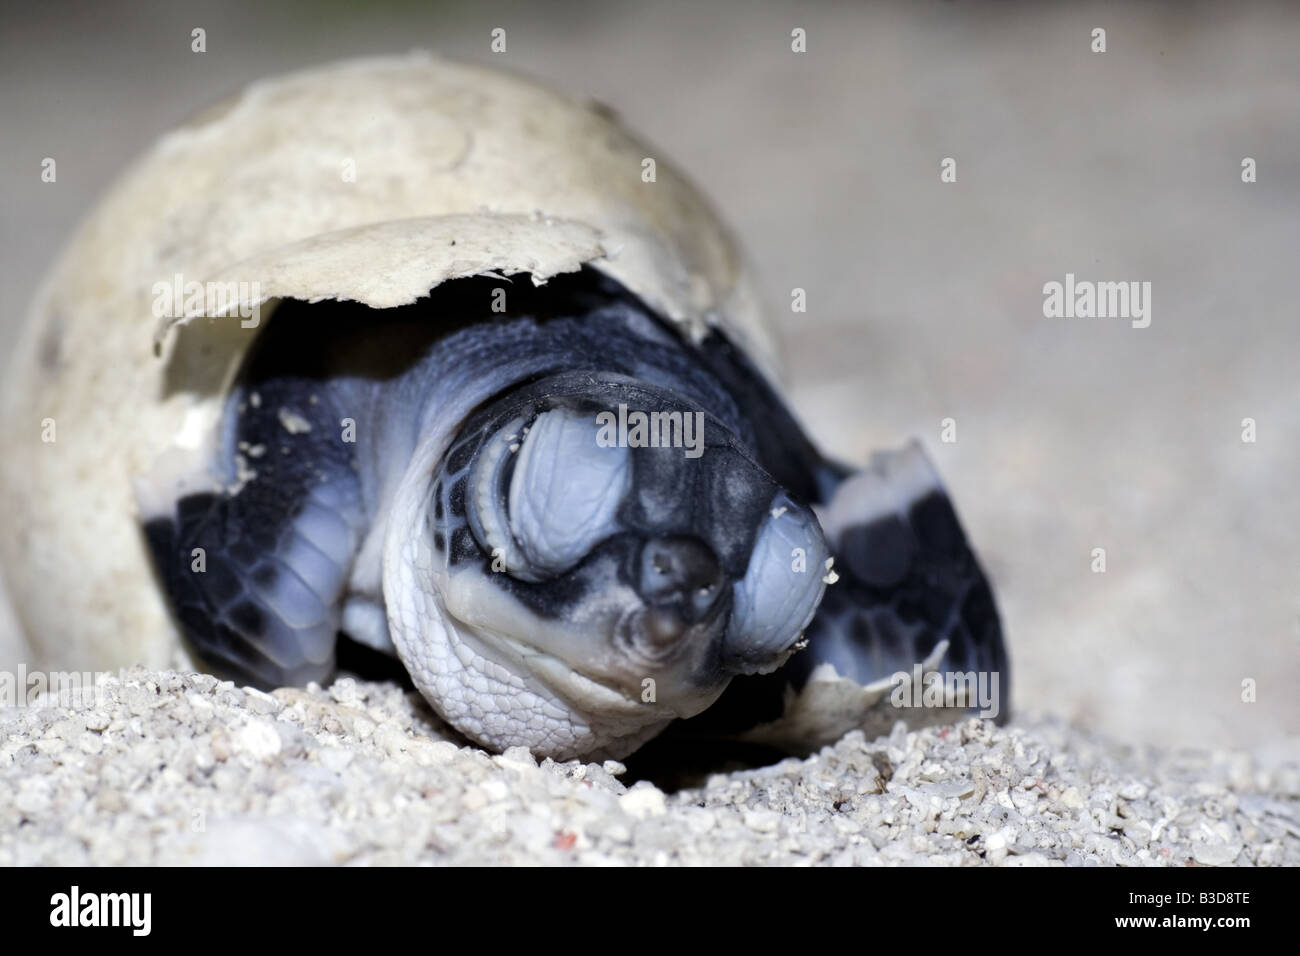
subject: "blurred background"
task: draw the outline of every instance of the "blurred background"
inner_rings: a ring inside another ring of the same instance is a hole
[[[799,414],[822,445],[851,461],[919,436],[944,476],[997,589],[1012,655],[1017,708],[1058,714],[1136,745],[1241,746],[1267,762],[1300,754],[1300,269],[1300,7],[1285,4],[745,3],[256,2],[7,3],[0,17],[0,285],[7,295],[0,332],[11,336],[46,266],[93,202],[155,136],[252,79],[339,58],[421,49],[532,74],[571,94],[602,100],[702,186],[745,247],[788,344],[789,389]],[[1135,330],[1125,318],[1044,318],[1043,285],[1069,273],[1086,280],[1151,282],[1151,327]],[[57,183],[41,183],[42,158],[57,159]],[[807,313],[790,312],[793,288],[806,289]],[[506,29],[506,53],[490,52],[491,30]],[[956,183],[939,181],[944,158],[956,160]],[[191,52],[191,30],[206,30],[206,53]],[[1258,182],[1242,183],[1244,158],[1255,159]],[[806,30],[806,53],[791,52],[793,29]],[[11,620],[0,624],[0,652],[15,639]],[[1243,418],[1255,419],[1256,442],[1242,442]],[[955,420],[956,442],[941,441],[941,421]],[[1094,28],[1106,30],[1106,52],[1092,52]],[[1093,549],[1106,549],[1106,572],[1093,572]],[[1255,681],[1255,703],[1241,700],[1246,680]]]

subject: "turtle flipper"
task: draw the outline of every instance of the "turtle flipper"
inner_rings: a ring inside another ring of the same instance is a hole
[[[157,518],[145,524],[145,533],[178,620],[194,650],[220,674],[266,687],[324,681],[334,670],[334,653],[341,612],[338,599],[345,582],[355,537],[338,513],[335,490],[325,486],[314,489],[294,507],[295,517],[289,522],[280,521],[250,485],[235,495],[218,492],[192,494],[179,500],[174,518]]]
[[[216,673],[267,688],[326,680],[334,672],[337,637],[345,611],[343,600],[362,531],[361,481],[352,465],[353,445],[341,442],[334,424],[339,418],[325,385],[278,364],[279,356],[264,345],[228,400],[222,445],[205,471],[186,475],[184,462],[174,465],[180,479],[152,484],[181,489],[173,506],[166,506],[158,487],[141,499],[145,535],[177,621],[196,654]],[[229,483],[213,485],[213,476],[223,476]],[[168,466],[160,461],[158,475],[168,474]]]
[[[857,728],[872,736],[887,733],[899,718],[912,726],[950,722],[972,712],[1005,720],[1009,695],[1009,670],[998,612],[986,577],[968,543],[947,494],[919,446],[914,443],[898,451],[876,453],[868,467],[842,480],[818,515],[833,553],[835,578],[805,634],[806,647],[774,674],[737,678],[713,708],[683,726],[688,733],[768,745],[793,753],[808,753]]]
[[[998,612],[988,580],[970,546],[947,493],[918,443],[913,442],[898,451],[876,453],[867,467],[842,481],[819,516],[835,557],[836,577],[805,635],[807,646],[787,667],[782,723],[766,729],[788,748],[801,743],[816,747],[855,727],[884,733],[900,718],[912,726],[948,722],[970,712],[1005,720],[1009,695],[1009,669]]]
[[[987,578],[969,544],[951,502],[919,444],[912,443],[897,451],[876,453],[869,466],[843,482],[819,517],[836,558],[834,568],[838,577],[807,633],[806,668],[829,664],[842,676],[865,685],[901,671],[910,672],[915,664],[927,658],[942,640],[949,645],[938,666],[946,671],[998,673],[1001,695],[1006,696],[1008,669],[999,616]]]

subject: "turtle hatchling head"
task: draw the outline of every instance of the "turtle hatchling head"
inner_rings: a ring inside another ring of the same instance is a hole
[[[438,462],[414,462],[403,487],[417,490],[390,520],[401,523],[400,546],[385,553],[384,588],[393,640],[418,687],[449,721],[478,742],[501,748],[518,745],[554,757],[627,754],[673,718],[697,715],[717,698],[734,675],[771,671],[790,656],[822,597],[828,548],[813,512],[789,498],[723,424],[676,392],[606,373],[564,373],[512,390],[478,409],[461,425]]]

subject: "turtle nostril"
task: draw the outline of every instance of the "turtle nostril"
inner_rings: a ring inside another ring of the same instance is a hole
[[[642,617],[642,628],[644,636],[651,647],[662,649],[675,644],[684,634],[688,625],[675,611],[652,607]]]
[[[705,617],[716,606],[719,596],[724,592],[722,568],[712,550],[698,540],[686,537],[652,538],[643,547],[638,591],[647,604],[660,609],[673,609],[685,623],[694,623]]]

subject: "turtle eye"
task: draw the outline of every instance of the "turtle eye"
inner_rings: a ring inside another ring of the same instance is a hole
[[[795,503],[783,492],[777,495],[755,542],[745,576],[734,585],[734,609],[726,641],[725,660],[738,673],[765,673],[780,665],[811,619],[825,590],[829,550],[820,527],[813,513]]]
[[[629,485],[631,472],[627,448],[600,446],[597,442],[598,427],[593,416],[557,409],[542,413],[534,421],[523,440],[510,483],[508,500],[511,528],[531,567],[557,572],[570,568],[584,558],[593,547],[617,531],[616,513]]]
[[[598,429],[595,418],[562,408],[543,412],[528,425],[523,418],[510,422],[485,444],[470,475],[468,511],[476,534],[489,553],[503,561],[508,573],[525,581],[539,581],[568,569],[580,562],[596,545],[617,531],[616,513],[631,480],[627,448],[600,446],[596,441]]]

